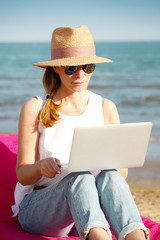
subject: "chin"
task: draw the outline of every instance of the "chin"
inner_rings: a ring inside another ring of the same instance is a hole
[[[74,88],[74,92],[82,92],[88,89],[86,88],[88,87],[76,87],[78,88]]]

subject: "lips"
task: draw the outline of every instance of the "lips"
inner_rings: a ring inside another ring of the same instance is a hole
[[[80,85],[84,83],[85,82],[73,82],[73,84],[78,85]]]

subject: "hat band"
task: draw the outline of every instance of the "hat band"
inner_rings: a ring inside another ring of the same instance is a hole
[[[79,56],[95,56],[95,47],[93,46],[81,46],[77,47],[79,46],[75,47],[59,48],[57,48],[51,49],[51,57],[52,61],[54,59],[65,58]]]

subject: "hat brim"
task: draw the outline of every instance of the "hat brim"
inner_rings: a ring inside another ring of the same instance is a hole
[[[51,66],[76,66],[88,64],[99,63],[112,62],[112,60],[106,58],[95,56],[81,56],[77,57],[77,56],[75,57],[63,58],[52,60],[41,62],[39,62],[32,65],[40,67],[43,68],[45,68]]]

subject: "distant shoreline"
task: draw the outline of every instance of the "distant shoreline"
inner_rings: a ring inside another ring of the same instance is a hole
[[[145,165],[139,168],[130,168],[129,171],[128,178],[133,178],[131,177],[138,178],[150,178],[148,179],[153,178],[151,179],[155,178],[159,178],[160,180],[160,159],[155,160],[154,158],[153,160],[151,159],[148,160],[146,159],[144,164]]]

